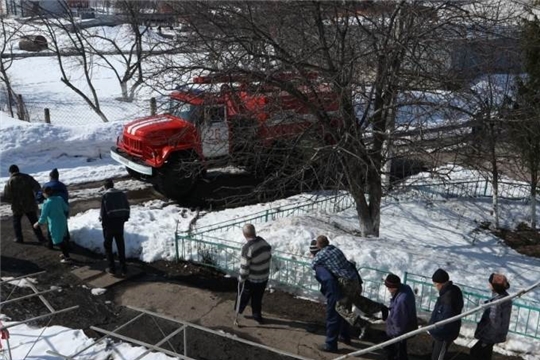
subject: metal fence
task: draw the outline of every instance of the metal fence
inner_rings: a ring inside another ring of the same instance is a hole
[[[424,198],[434,199],[441,198],[447,199],[452,198],[468,198],[493,197],[493,188],[490,181],[482,179],[468,181],[436,183],[410,184],[401,184],[394,187],[394,195],[401,195],[406,194],[414,197],[418,195]],[[499,194],[499,198],[511,200],[522,200],[530,198],[530,186],[523,182],[516,182],[500,181],[498,185]]]
[[[240,253],[242,244],[234,241],[227,241],[205,234],[192,236],[179,236],[179,256],[184,260],[190,261],[215,268],[231,275],[237,275],[240,267]],[[270,281],[281,289],[301,295],[313,295],[318,293],[319,285],[315,278],[308,258],[283,252],[274,251],[270,271]],[[513,307],[510,328],[511,333],[533,338],[540,339],[540,304],[529,300],[513,301]],[[416,294],[416,304],[419,311],[431,312],[434,307],[438,294],[431,281],[426,276],[405,272],[403,282],[411,286]],[[388,303],[391,296],[384,285],[383,279],[389,271],[367,267],[359,267],[359,272],[363,280],[363,295],[377,302]],[[482,304],[491,297],[489,291],[475,288],[466,285],[456,284],[462,289],[464,300],[464,312],[473,309]],[[477,312],[464,318],[464,322],[477,323],[480,319],[481,313]]]
[[[214,234],[226,232],[235,229],[241,229],[243,225],[247,223],[256,224],[264,223],[278,219],[308,214],[312,214],[315,211],[331,213],[336,213],[345,210],[354,206],[354,201],[351,196],[345,193],[341,193],[334,196],[312,201],[308,201],[301,204],[296,204],[280,207],[272,208],[242,217],[196,228],[194,232],[198,235],[210,233]],[[183,233],[187,235],[188,232]]]

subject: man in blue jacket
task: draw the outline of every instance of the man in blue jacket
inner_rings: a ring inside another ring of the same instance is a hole
[[[386,278],[384,283],[391,295],[389,310],[388,316],[386,320],[386,333],[389,338],[396,338],[406,333],[417,329],[418,327],[415,298],[414,294],[410,286],[401,283],[400,278],[394,274],[389,274]],[[405,339],[395,344],[391,345],[386,348],[387,354],[387,360],[408,360],[407,349],[407,340]]]
[[[315,278],[321,285],[320,291],[326,297],[326,339],[320,350],[327,352],[332,352],[336,353],[338,350],[338,340],[348,345],[351,345],[350,329],[349,325],[339,314],[336,310],[336,303],[342,296],[340,291],[338,282],[334,275],[323,266],[319,265],[314,267],[315,273]],[[315,256],[319,250],[314,239],[310,247],[310,251],[313,256]]]
[[[449,275],[444,269],[438,269],[433,273],[432,280],[434,285],[439,292],[439,296],[434,307],[429,324],[433,324],[455,316],[461,314],[464,305],[462,291],[449,280]],[[432,352],[431,360],[444,360],[448,349],[451,344],[459,335],[461,324],[461,319],[435,328],[429,332],[433,339]]]

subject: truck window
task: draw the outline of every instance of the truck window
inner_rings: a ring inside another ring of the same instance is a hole
[[[178,101],[176,100],[171,100],[169,113],[174,116],[182,119],[191,123],[196,124],[199,122],[201,115],[201,110],[200,106]]]
[[[225,107],[223,106],[209,106],[205,107],[205,120],[207,124],[216,123],[225,121]]]

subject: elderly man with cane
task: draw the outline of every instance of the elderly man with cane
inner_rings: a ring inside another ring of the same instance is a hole
[[[237,300],[235,306],[236,313],[235,320],[235,325],[238,325],[237,318],[238,314],[242,314],[247,305],[251,300],[251,305],[253,318],[258,324],[263,324],[264,320],[262,316],[262,299],[268,282],[269,276],[271,257],[271,246],[261,237],[256,235],[255,227],[251,224],[246,224],[243,228],[243,232],[246,242],[241,251],[241,260],[240,265],[238,293]]]

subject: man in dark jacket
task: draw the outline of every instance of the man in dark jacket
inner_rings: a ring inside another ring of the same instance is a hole
[[[433,273],[432,280],[434,285],[439,292],[439,296],[434,307],[429,324],[433,324],[438,322],[455,316],[461,314],[464,305],[462,291],[449,280],[449,275],[444,269],[438,269]],[[448,348],[451,344],[459,335],[461,324],[461,319],[435,328],[429,332],[433,339],[432,354],[432,360],[444,360]]]
[[[326,338],[325,343],[320,349],[323,351],[336,353],[338,350],[338,340],[348,345],[351,345],[350,326],[339,314],[335,308],[337,301],[341,298],[341,294],[337,280],[332,273],[322,266],[315,266],[315,278],[321,285],[320,291],[326,297]],[[310,247],[310,251],[313,256],[319,251],[314,240]]]
[[[115,266],[112,248],[113,238],[116,242],[121,270],[121,275],[125,276],[127,270],[125,256],[124,227],[124,223],[129,220],[130,214],[130,207],[126,195],[122,191],[115,189],[113,181],[109,179],[105,181],[104,186],[106,193],[102,196],[100,214],[100,220],[102,223],[104,239],[104,246],[108,263],[107,273],[115,275]]]
[[[389,274],[386,278],[384,283],[391,295],[388,318],[386,320],[386,333],[389,338],[396,338],[406,333],[417,329],[418,327],[415,298],[414,294],[410,286],[401,283],[400,278],[394,274]],[[386,348],[388,360],[408,360],[407,349],[407,339],[391,345]]]
[[[56,167],[50,172],[49,177],[49,181],[43,185],[43,189],[47,188],[51,188],[53,192],[52,196],[60,196],[65,202],[69,208],[69,194],[66,185],[59,180],[59,173]],[[53,243],[51,237],[49,233],[48,240],[48,248],[51,249],[53,248]],[[64,241],[68,244],[70,237],[69,229],[67,229],[66,234]],[[38,202],[41,202],[45,200],[41,193],[38,197]]]
[[[505,342],[508,332],[511,318],[512,302],[507,301],[485,309],[480,321],[475,332],[475,337],[479,340],[471,349],[470,353],[472,358],[476,360],[491,360],[494,344]],[[489,278],[489,283],[494,296],[486,302],[499,300],[509,295],[507,291],[510,286],[506,277],[501,274],[492,273]]]
[[[31,176],[20,172],[17,165],[11,165],[9,168],[10,177],[5,186],[4,191],[4,197],[5,201],[11,203],[11,207],[13,214],[13,224],[15,235],[15,242],[19,243],[23,243],[23,238],[21,222],[23,215],[26,215],[32,226],[39,220],[37,215],[38,209],[36,198],[36,194],[40,189],[39,183]],[[41,244],[47,242],[40,228],[33,228],[34,233]]]

